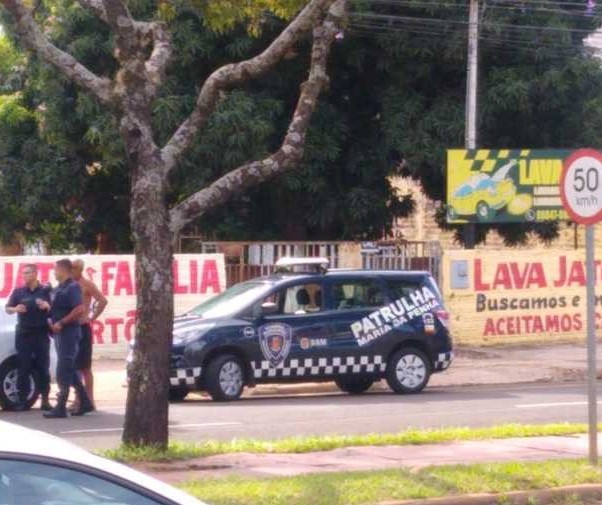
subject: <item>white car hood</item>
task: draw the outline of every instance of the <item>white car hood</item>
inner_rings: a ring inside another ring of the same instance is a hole
[[[9,423],[0,421],[0,452],[39,456],[75,464],[108,473],[130,481],[158,494],[181,505],[203,505],[203,503],[183,492],[147,475],[119,463],[96,456],[69,442],[43,432],[32,430]]]

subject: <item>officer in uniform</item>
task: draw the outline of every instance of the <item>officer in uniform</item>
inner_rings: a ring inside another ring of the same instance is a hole
[[[67,418],[67,411],[66,407],[71,386],[73,386],[79,398],[79,406],[71,415],[80,416],[92,411],[93,406],[76,370],[75,362],[81,338],[81,327],[79,322],[86,311],[83,301],[81,286],[72,277],[73,266],[71,260],[63,259],[57,262],[55,266],[55,275],[59,285],[55,290],[50,312],[50,327],[55,337],[58,361],[57,366],[57,380],[59,391],[56,407],[43,415],[47,418]]]
[[[15,345],[17,353],[18,367],[18,374],[17,385],[19,397],[15,410],[22,411],[27,409],[27,399],[30,393],[30,375],[34,369],[34,364],[37,371],[38,384],[42,397],[41,409],[47,411],[51,409],[48,399],[50,387],[49,362],[49,331],[47,322],[51,290],[50,286],[42,286],[38,280],[38,270],[36,264],[27,264],[22,271],[25,285],[14,290],[7,303],[5,309],[8,314],[18,314],[18,324],[16,328]]]

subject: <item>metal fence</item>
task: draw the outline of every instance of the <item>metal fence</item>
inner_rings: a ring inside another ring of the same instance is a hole
[[[380,242],[376,243],[364,244],[362,250],[362,265],[364,269],[375,270],[422,270],[429,271],[439,283],[441,280],[440,276],[441,272],[440,266],[442,251],[439,242],[408,242],[394,243]]]
[[[278,259],[285,256],[300,257],[325,257],[329,259],[331,268],[339,268],[349,262],[349,254],[345,254],[346,260],[341,261],[340,246],[350,243],[331,241],[295,242],[247,242],[203,241],[197,236],[181,236],[178,242],[178,253],[223,253],[225,257],[227,284],[229,286],[242,281],[271,274]],[[361,268],[372,270],[426,270],[431,272],[436,279],[440,281],[441,248],[439,242],[375,242],[361,244]],[[356,260],[351,262],[359,266],[359,259],[356,255]],[[359,254],[359,243],[357,249]]]
[[[192,237],[181,237],[179,245],[180,252],[214,253],[223,253],[225,256],[227,285],[230,286],[239,282],[254,278],[271,274],[274,270],[276,261],[284,256],[301,257],[324,257],[329,259],[331,268],[337,268],[339,264],[339,246],[341,242],[220,242],[211,242],[196,240]]]

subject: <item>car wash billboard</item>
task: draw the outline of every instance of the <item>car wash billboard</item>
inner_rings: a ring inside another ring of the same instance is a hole
[[[447,223],[493,223],[553,221],[570,219],[561,202],[559,183],[563,162],[574,151],[567,149],[481,149],[475,150],[453,149],[447,151]]]

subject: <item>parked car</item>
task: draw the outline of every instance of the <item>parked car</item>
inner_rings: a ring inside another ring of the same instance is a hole
[[[5,505],[193,505],[204,505],[189,495],[135,470],[92,454],[66,441],[48,434],[0,421],[0,504]]]
[[[353,394],[364,393],[376,381],[384,378],[395,393],[418,393],[426,386],[432,373],[447,370],[453,358],[452,341],[449,329],[449,316],[436,283],[429,272],[348,270],[327,270],[328,260],[318,258],[306,259],[284,258],[278,262],[279,270],[273,275],[237,284],[175,320],[171,355],[170,396],[172,401],[182,401],[191,390],[206,390],[215,401],[238,400],[245,386],[267,383],[334,381],[342,391]]]
[[[15,345],[15,330],[17,322],[17,315],[7,315],[4,309],[6,300],[0,300],[0,407],[4,410],[11,410],[18,402],[17,377],[17,359]],[[37,400],[39,396],[39,391],[37,377],[32,373],[30,392],[27,402],[28,406],[32,406]],[[56,367],[56,355],[53,344],[51,347],[51,362],[50,367],[51,377],[54,378],[54,374]]]

